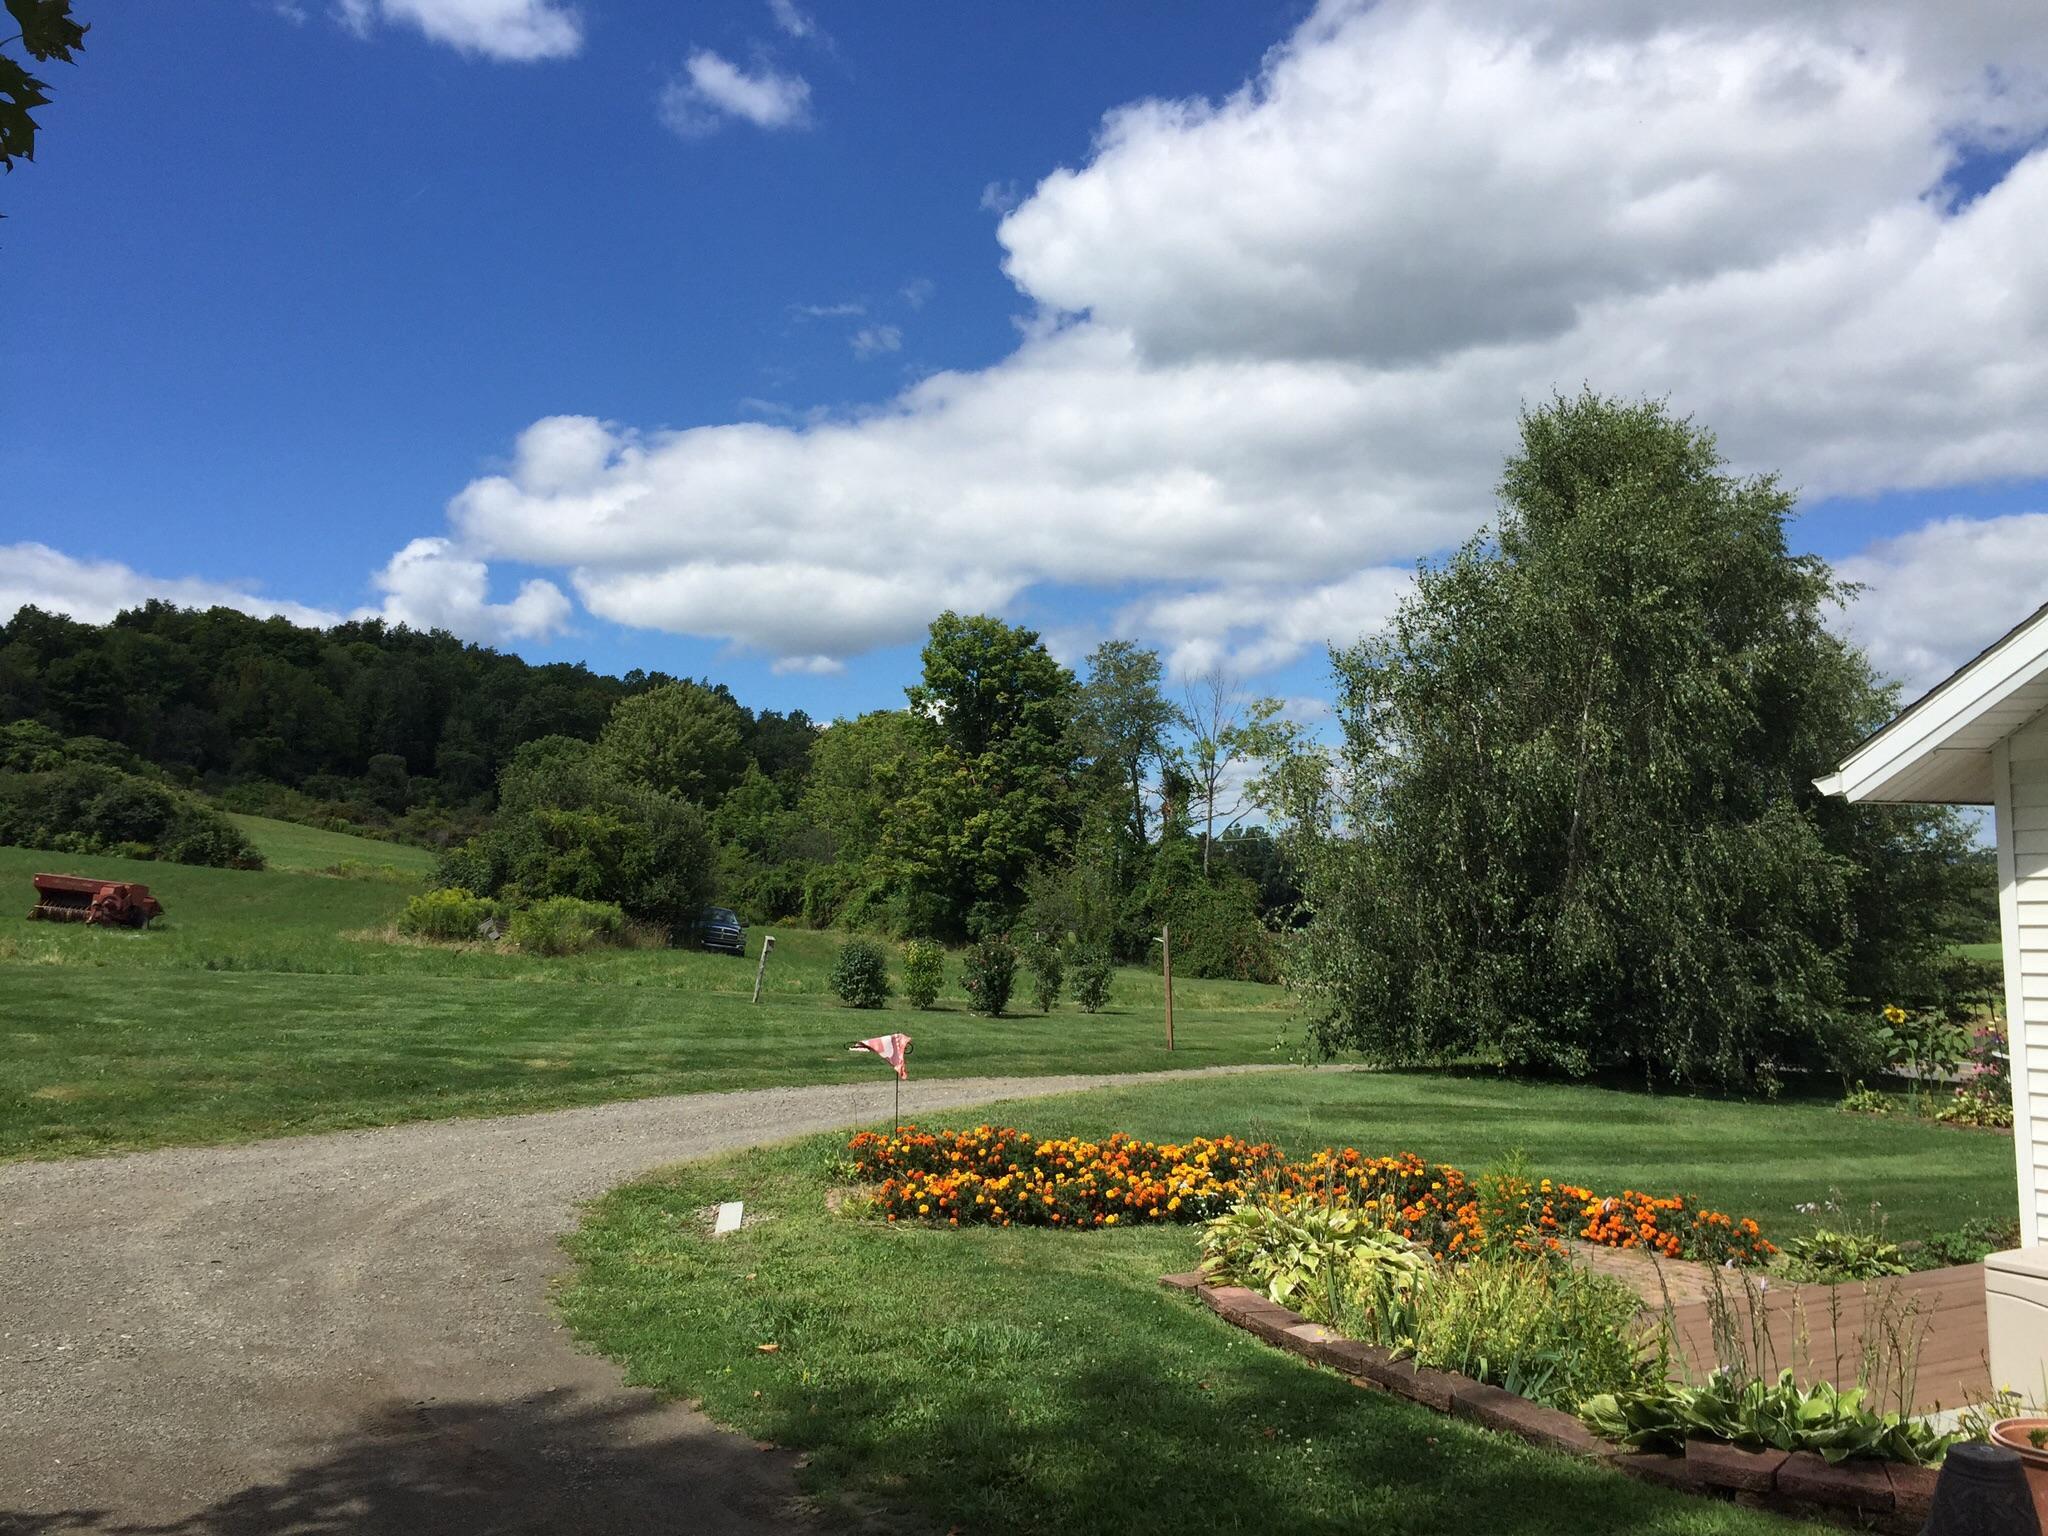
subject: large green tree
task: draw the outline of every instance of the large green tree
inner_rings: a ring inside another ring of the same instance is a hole
[[[695,683],[676,680],[619,701],[598,740],[599,754],[624,777],[662,793],[714,807],[745,772],[747,760],[742,744],[743,717],[738,707],[728,698]]]
[[[1034,865],[1058,855],[1069,834],[1075,760],[1071,727],[1077,684],[1072,674],[1047,653],[1036,632],[986,616],[945,613],[933,622],[924,652],[921,681],[907,690],[912,752],[882,779],[888,807],[876,854],[889,885],[903,895],[906,926],[944,938],[1006,926],[1022,904],[1024,882]]]
[[[1485,1054],[1518,1066],[1582,1074],[1617,1068],[1676,1082],[1752,1083],[1773,1069],[1825,1059],[1847,1005],[1875,984],[1869,961],[1931,957],[1926,906],[1868,899],[1876,889],[1903,896],[1952,859],[1952,823],[1938,814],[1872,814],[1820,803],[1811,781],[1892,707],[1861,654],[1826,626],[1842,591],[1820,558],[1791,553],[1785,536],[1794,498],[1771,478],[1730,475],[1709,434],[1660,406],[1586,394],[1524,414],[1520,449],[1506,464],[1496,525],[1419,578],[1387,630],[1336,655],[1343,737],[1327,831],[1307,874],[1314,915],[1295,969],[1314,1002],[1320,1038],[1396,1062]]]

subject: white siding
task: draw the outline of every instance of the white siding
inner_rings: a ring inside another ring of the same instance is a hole
[[[1994,798],[2001,893],[2001,912],[2016,1111],[2015,1139],[2021,1191],[2023,1241],[2030,1247],[2048,1241],[2048,715],[2015,730],[1993,753]]]

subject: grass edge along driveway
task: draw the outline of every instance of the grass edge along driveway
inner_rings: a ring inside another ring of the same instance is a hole
[[[1193,1228],[938,1230],[855,1222],[827,1210],[845,1140],[835,1134],[670,1169],[601,1197],[566,1244],[577,1266],[558,1292],[563,1315],[581,1341],[623,1364],[631,1382],[696,1400],[716,1422],[806,1453],[805,1489],[826,1512],[855,1518],[878,1509],[942,1530],[1102,1533],[1248,1529],[1281,1532],[1771,1533],[1799,1528],[1776,1517],[1668,1493],[1374,1394],[1234,1330],[1155,1282],[1195,1260]],[[1413,1134],[1444,1123],[1425,1113],[1471,1091],[1469,1084],[1289,1077],[1131,1087],[943,1117],[948,1124],[1003,1121],[1039,1131],[1099,1135],[1116,1123],[1148,1137],[1277,1128],[1297,1151],[1324,1140],[1451,1159],[1470,1124],[1428,1146]],[[1533,1165],[1596,1184],[1660,1189],[1657,1152],[1639,1125],[1623,1128],[1643,1161],[1606,1137],[1588,1090],[1521,1087]],[[1827,1111],[1641,1099],[1639,1107],[1694,1156],[1713,1143],[1724,1165],[1692,1192],[1735,1209],[1744,1190],[1775,1188],[1769,1135],[1731,1135],[1731,1127]],[[1920,1128],[1916,1137],[1861,1143],[1803,1176],[1879,1179],[1939,1145],[1940,1130]],[[2010,1145],[1987,1137],[1964,1160],[1994,1200]],[[735,1197],[748,1201],[750,1225],[727,1239],[707,1238],[701,1212]],[[1805,1224],[1790,1209],[1756,1212],[1775,1236]],[[1556,1114],[1533,1113],[1536,1096],[1556,1093]]]

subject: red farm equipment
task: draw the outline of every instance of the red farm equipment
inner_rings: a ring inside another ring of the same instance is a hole
[[[164,910],[143,883],[109,882],[85,877],[39,874],[33,877],[38,902],[29,915],[31,919],[141,928]]]

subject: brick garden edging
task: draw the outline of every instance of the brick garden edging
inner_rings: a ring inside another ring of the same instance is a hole
[[[1360,1387],[1381,1390],[1556,1452],[1608,1464],[1626,1475],[1694,1494],[1719,1497],[1789,1515],[1826,1518],[1863,1529],[1917,1536],[1928,1516],[1937,1470],[1868,1460],[1831,1465],[1814,1452],[1750,1451],[1720,1442],[1690,1441],[1684,1454],[1632,1452],[1595,1436],[1573,1415],[1454,1373],[1435,1371],[1335,1333],[1247,1288],[1206,1284],[1199,1273],[1162,1276],[1161,1285],[1196,1296],[1221,1318],[1275,1345],[1342,1373]]]

